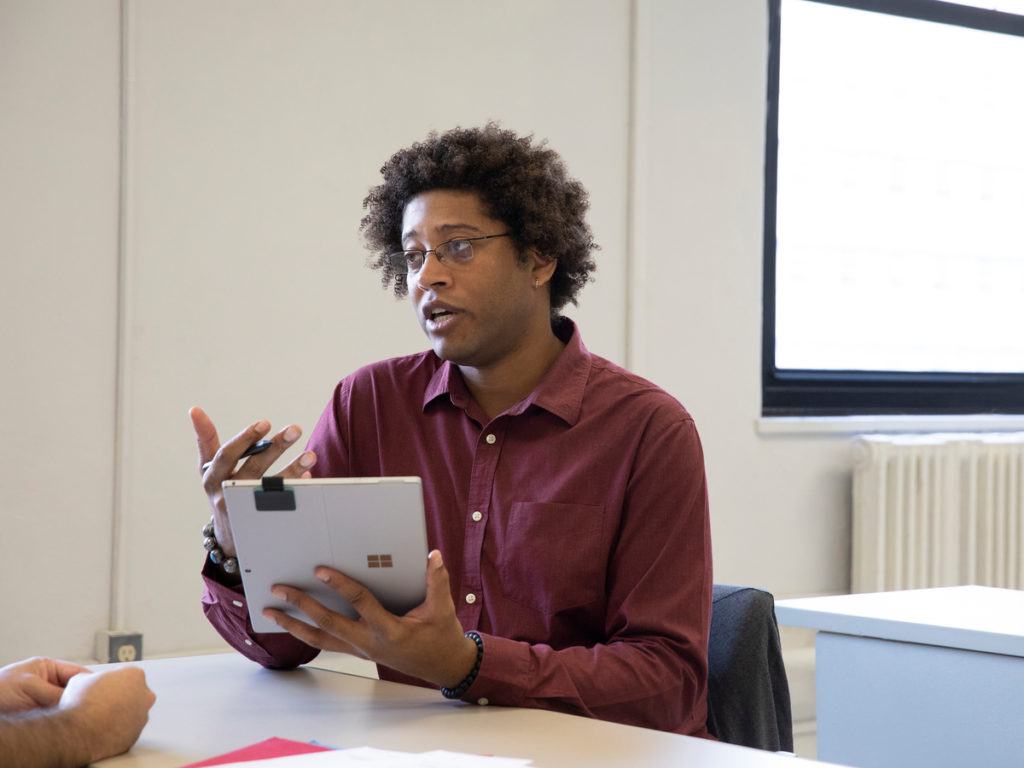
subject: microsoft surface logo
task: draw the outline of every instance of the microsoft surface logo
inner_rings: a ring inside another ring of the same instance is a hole
[[[389,568],[393,567],[392,556],[391,554],[369,554],[367,557],[367,566],[370,568]]]

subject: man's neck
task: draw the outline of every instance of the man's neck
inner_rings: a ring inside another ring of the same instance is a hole
[[[459,366],[469,392],[481,407],[489,421],[530,395],[543,377],[556,361],[565,345],[548,326],[548,331],[522,348],[516,355],[505,358],[496,366],[485,368]]]

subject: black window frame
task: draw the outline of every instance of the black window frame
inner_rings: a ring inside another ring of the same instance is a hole
[[[779,369],[775,363],[776,214],[781,14],[782,0],[767,0],[769,12],[768,82],[766,127],[763,268],[762,392],[762,415],[768,417],[921,414],[1024,414],[1024,374],[1004,373],[911,373],[887,371],[842,371]],[[1024,38],[1024,16],[932,0],[801,0],[1015,35]]]

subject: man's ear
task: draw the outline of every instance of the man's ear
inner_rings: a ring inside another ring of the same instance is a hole
[[[541,253],[536,248],[530,247],[527,252],[533,283],[537,288],[549,282],[557,266],[557,259],[549,257]]]

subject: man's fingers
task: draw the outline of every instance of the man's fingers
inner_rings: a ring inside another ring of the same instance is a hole
[[[367,655],[353,645],[314,627],[279,610],[267,608],[262,613],[264,617],[269,619],[293,636],[309,646],[325,650],[344,653],[364,659],[370,659]]]
[[[195,406],[189,410],[189,415],[196,435],[200,465],[212,459],[220,446],[218,435],[215,427],[212,421],[202,408]]]
[[[371,591],[361,584],[336,570],[325,566],[319,566],[314,571],[315,576],[348,601],[359,615],[363,623],[372,627],[379,633],[383,631],[384,624],[395,617],[381,605]]]
[[[281,430],[270,439],[270,447],[245,459],[244,463],[240,466],[233,476],[241,478],[256,478],[264,476],[281,455],[299,440],[302,434],[301,428],[293,424]],[[233,440],[229,447],[227,443],[221,450],[224,455],[232,459],[232,468],[241,458],[246,449],[264,435],[269,428],[269,424],[265,422],[258,422],[256,426],[266,424],[267,428],[262,434],[251,436],[242,441],[236,446]]]
[[[330,610],[304,592],[281,585],[275,585],[271,591],[274,596],[294,606],[308,618],[308,622],[296,618],[280,610],[270,608],[264,609],[263,615],[294,636],[311,646],[327,650],[345,652],[365,658],[359,647],[358,637],[365,633],[365,629],[356,621]]]
[[[310,451],[305,451],[285,467],[280,473],[281,476],[291,478],[307,478],[311,476],[309,469],[315,465],[317,458],[314,452]]]
[[[271,590],[272,595],[278,599],[282,600],[299,609],[317,627],[325,631],[329,632],[339,624],[339,620],[348,621],[347,618],[330,610],[317,600],[301,590],[281,585],[275,585]]]
[[[200,468],[205,472],[210,469],[214,470],[213,475],[216,481],[213,485],[219,488],[221,480],[233,476],[235,466],[248,448],[265,436],[270,431],[270,423],[264,419],[254,423],[230,439],[214,451],[213,456],[207,456],[201,452],[200,457],[204,460]],[[280,445],[280,434],[294,428],[288,427],[275,437],[270,448],[250,458],[244,466],[249,468],[249,463],[256,459],[261,459],[270,454],[265,463],[266,468],[291,444]],[[246,475],[257,477],[263,475],[263,470],[257,475]],[[293,431],[299,429],[295,426]]]
[[[197,406],[190,409],[189,413],[197,438],[200,468],[204,475],[213,468],[209,485],[214,491],[219,489],[221,481],[229,477],[252,478],[262,477],[284,452],[297,442],[302,435],[301,428],[293,424],[283,429],[269,440],[269,447],[248,457],[243,454],[263,438],[270,431],[270,423],[265,420],[257,421],[221,445],[215,426],[204,410]],[[306,451],[290,463],[281,474],[286,477],[301,477],[316,463],[316,456],[312,451]],[[246,460],[236,472],[235,467],[242,458]]]
[[[92,671],[79,665],[60,660],[53,660],[55,681],[62,686],[66,686],[69,680],[73,677],[79,674],[91,674]]]
[[[432,550],[428,556],[428,565],[426,579],[426,598],[425,603],[429,606],[439,605],[446,601],[450,601],[451,597],[449,575],[443,561],[440,550]]]
[[[348,601],[359,616],[359,620],[353,620],[326,607],[305,592],[283,585],[275,585],[271,591],[274,596],[294,606],[305,615],[320,634],[327,635],[355,648],[368,650],[380,637],[388,637],[397,618],[381,606],[370,590],[336,570],[321,565],[313,571],[316,577]],[[304,627],[296,627],[302,634],[295,634],[302,640],[317,647],[326,647],[320,638],[317,643],[310,642],[309,630]],[[278,624],[292,633],[292,627]]]
[[[25,695],[35,702],[37,706],[45,708],[55,706],[60,700],[64,687],[32,675],[27,675],[21,682],[21,688]]]

